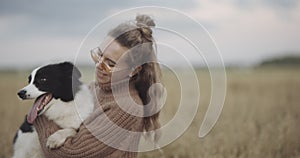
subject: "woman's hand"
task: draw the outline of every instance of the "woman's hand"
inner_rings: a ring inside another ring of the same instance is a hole
[[[42,134],[38,136],[42,137],[40,138],[44,138],[46,139],[55,132],[60,129],[60,127],[52,121],[47,119],[44,115],[39,116],[36,120],[35,119],[34,126],[35,128],[39,134]]]

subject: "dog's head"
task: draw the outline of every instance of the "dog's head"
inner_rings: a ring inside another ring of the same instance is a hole
[[[64,63],[52,64],[34,69],[28,78],[28,82],[29,84],[18,92],[18,96],[22,99],[36,99],[34,104],[28,116],[28,122],[32,123],[36,117],[46,111],[51,105],[47,104],[53,99],[59,99],[64,102],[68,102],[73,100],[76,93],[79,89],[81,83],[79,79],[81,75],[80,71],[70,62],[62,62]]]

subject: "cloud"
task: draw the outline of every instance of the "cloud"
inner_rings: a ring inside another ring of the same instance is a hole
[[[18,30],[22,29],[19,27],[22,26],[29,25],[30,17],[23,15],[17,15],[1,16],[0,14],[0,19],[1,23],[0,28],[0,33],[3,39],[3,37],[5,37],[9,36],[9,33],[13,32],[18,33],[22,33]]]
[[[292,9],[298,6],[299,3],[298,0],[261,0],[261,3],[271,7],[278,8]]]
[[[33,0],[22,1],[14,0],[2,0],[0,3],[0,16],[5,16],[9,17],[16,16],[24,16],[28,17],[30,25],[20,26],[27,30],[27,31],[23,33],[34,34],[46,34],[51,35],[55,34],[59,36],[66,34],[68,36],[78,36],[83,35],[91,28],[100,21],[106,17],[121,10],[130,8],[135,7],[147,5],[155,5],[172,7],[177,8],[190,8],[197,2],[193,1],[187,2],[183,0],[176,1],[172,2],[156,0],[150,1],[131,0],[127,1],[116,1],[94,0],[79,1],[69,0],[60,1],[60,0],[45,1]]]
[[[1,52],[3,52],[0,64],[0,67],[11,67],[26,68],[45,64],[51,62],[61,61],[66,60],[73,61],[76,56],[77,50],[80,43],[82,39],[57,37],[58,38],[48,37],[41,37],[36,36],[36,37],[25,40],[21,39],[17,39],[9,40],[2,42]],[[88,55],[82,60],[85,61],[90,60]]]
[[[266,56],[270,56],[288,52],[300,52],[300,46],[295,42],[300,40],[300,32],[298,28],[300,25],[300,16],[299,14],[300,8],[297,2],[292,2],[283,6],[286,9],[290,7],[290,9],[284,11],[264,1],[243,1],[244,5],[248,5],[248,8],[242,7],[239,1],[231,2],[233,1],[213,1],[206,0],[202,1],[199,1],[197,6],[190,10],[186,10],[191,16],[196,17],[200,23],[204,22],[213,27],[206,27],[216,41],[221,51],[226,63],[241,63],[252,64],[260,61]],[[297,6],[288,6],[293,4]],[[278,1],[276,6],[280,4]]]
[[[300,45],[296,42],[300,40],[300,32],[298,28],[300,25],[299,2],[295,0],[209,0],[193,1],[187,2],[183,0],[175,1],[163,1],[159,0],[149,1],[132,0],[115,2],[111,1],[98,0],[76,1],[71,0],[61,1],[57,0],[49,1],[27,0],[28,1],[4,0],[0,2],[0,41],[2,45],[0,51],[5,53],[4,58],[0,59],[1,65],[6,65],[38,63],[49,59],[63,57],[61,58],[74,57],[68,52],[75,53],[81,41],[89,30],[106,17],[121,10],[146,5],[156,5],[174,8],[186,13],[205,26],[215,39],[221,51],[226,62],[231,62],[252,63],[259,61],[262,57],[270,55],[275,55],[286,50],[291,51],[300,52]],[[157,11],[157,24],[168,26],[175,26],[187,31],[193,31],[189,24],[185,23],[175,15],[166,15]],[[20,61],[16,61],[15,54],[20,55]],[[38,56],[41,52],[46,54]],[[88,57],[82,61],[88,61]],[[30,55],[30,59],[25,57]],[[128,17],[132,19],[135,17]]]

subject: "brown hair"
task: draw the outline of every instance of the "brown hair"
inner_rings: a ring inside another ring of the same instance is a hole
[[[146,59],[147,61],[141,65],[142,68],[141,71],[130,80],[135,83],[135,88],[138,90],[140,98],[142,99],[144,105],[151,103],[150,108],[144,108],[144,113],[146,116],[144,119],[143,130],[148,131],[154,130],[160,128],[160,124],[158,119],[159,115],[159,111],[151,116],[147,116],[150,113],[154,111],[156,112],[158,108],[158,100],[161,96],[161,91],[158,87],[152,90],[150,98],[149,89],[153,83],[159,83],[161,78],[161,70],[159,64],[157,63],[156,50],[156,45],[154,40],[152,36],[152,31],[151,27],[154,27],[155,25],[154,21],[147,15],[137,15],[135,21],[136,22],[126,22],[119,25],[108,33],[108,35],[114,38],[119,43],[126,48],[130,49],[130,53],[131,57],[130,59],[135,61],[128,62],[131,67],[140,66],[134,64],[138,64],[142,62]],[[159,133],[155,133],[154,137],[154,141],[158,140],[160,135]],[[146,62],[150,60],[152,62]],[[152,95],[154,95],[154,99]]]

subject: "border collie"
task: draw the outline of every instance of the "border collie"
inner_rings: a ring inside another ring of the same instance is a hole
[[[84,119],[86,119],[93,110],[94,106],[93,102],[93,98],[87,86],[83,84],[79,79],[81,75],[80,71],[70,62],[62,62],[64,63],[52,64],[34,69],[28,79],[29,84],[18,92],[18,96],[22,99],[36,99],[24,122],[16,134],[14,141],[14,158],[23,158],[44,157],[42,151],[37,134],[32,124],[39,115],[45,115],[48,119],[53,121],[63,129],[57,131],[50,136],[48,138],[46,146],[51,149],[59,147],[63,145],[67,137],[74,136]]]

